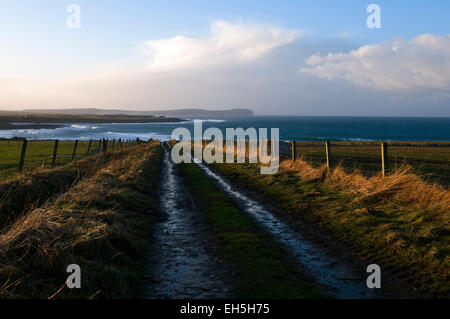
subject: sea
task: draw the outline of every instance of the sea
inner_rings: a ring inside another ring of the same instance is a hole
[[[270,136],[270,128],[279,128],[280,140],[315,141],[325,140],[344,141],[370,141],[374,140],[395,141],[450,141],[450,118],[384,117],[323,117],[301,116],[254,116],[250,117],[219,119],[206,119],[202,121],[203,130],[210,127],[217,127],[225,133],[225,128],[267,128]],[[22,129],[21,125],[25,123],[14,123],[18,129],[6,130],[0,130],[0,138],[22,137],[33,140],[45,140],[49,139],[70,140],[76,139],[80,140],[99,139],[103,138],[129,140],[138,138],[142,140],[156,139],[163,140],[169,140],[175,128],[184,127],[193,132],[194,119],[187,119],[182,122],[152,123],[86,123],[66,124],[62,127],[54,129]]]

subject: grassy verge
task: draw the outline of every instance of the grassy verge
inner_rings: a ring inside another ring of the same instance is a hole
[[[93,296],[100,298],[112,298],[135,297],[140,295],[142,279],[146,271],[146,259],[148,252],[148,242],[152,219],[157,209],[157,199],[158,179],[162,152],[158,141],[134,147],[126,151],[127,155],[111,161],[92,177],[84,179],[77,185],[72,187],[63,198],[50,205],[31,211],[17,220],[9,229],[3,230],[0,234],[0,298],[87,298]],[[70,264],[77,264],[81,267],[82,277],[81,289],[69,289],[64,285],[67,277],[66,268]]]
[[[321,296],[318,291],[293,263],[287,257],[287,252],[272,241],[255,223],[248,215],[241,211],[223,191],[217,186],[194,164],[181,164],[182,171],[188,181],[193,193],[206,217],[209,222],[221,256],[232,265],[237,276],[233,283],[233,292],[236,298],[309,298]]]
[[[100,154],[72,162],[64,166],[51,169],[40,169],[30,173],[17,174],[7,179],[0,181],[0,227],[10,223],[21,213],[27,209],[41,205],[54,196],[64,192],[77,181],[84,177],[91,176],[110,162],[127,156],[128,150],[123,151],[109,152]]]
[[[282,217],[292,224],[307,222],[327,231],[370,263],[377,263],[385,270],[389,270],[428,297],[449,297],[450,290],[449,243],[449,192],[438,185],[425,184],[419,177],[406,171],[399,171],[383,179],[379,175],[368,179],[357,172],[346,173],[340,167],[328,174],[324,168],[314,168],[300,160],[295,162],[284,161],[277,175],[260,175],[258,165],[246,164],[215,164],[216,168],[223,174],[260,194],[281,208]]]

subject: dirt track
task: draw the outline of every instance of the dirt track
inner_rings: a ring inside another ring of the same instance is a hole
[[[147,295],[150,298],[223,298],[230,297],[230,280],[233,275],[215,254],[215,248],[209,235],[209,230],[195,204],[178,171],[177,165],[171,162],[168,150],[165,150],[161,186],[161,208],[166,218],[155,227],[152,251],[154,252],[150,259],[150,271]],[[324,293],[333,298],[379,298],[396,296],[390,292],[368,289],[365,281],[367,275],[360,265],[340,255],[331,253],[306,235],[293,228],[250,194],[239,189],[203,164],[198,164],[207,176],[216,182],[220,187],[233,201],[271,236],[273,240],[286,247],[290,254],[299,265],[306,270]]]
[[[151,298],[230,298],[227,278],[231,276],[228,269],[215,255],[214,246],[208,235],[208,230],[200,214],[197,210],[190,195],[186,190],[182,180],[178,173],[176,165],[170,160],[169,151],[165,150],[160,195],[162,211],[165,215],[165,219],[155,226],[152,251],[156,252],[150,257],[149,266],[149,282],[147,296]]]

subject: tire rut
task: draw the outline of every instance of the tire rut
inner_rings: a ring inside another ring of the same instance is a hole
[[[228,269],[215,254],[214,244],[208,234],[209,230],[200,213],[196,208],[191,195],[184,187],[176,165],[170,160],[170,152],[165,148],[160,193],[161,209],[166,217],[154,226],[152,252],[149,261],[149,273],[146,294],[147,298],[170,299],[203,298],[230,298],[230,291],[227,278],[231,276]]]
[[[198,161],[194,161],[203,171],[209,177],[216,182],[219,187],[229,196],[230,196],[241,209],[252,217],[275,240],[286,247],[291,254],[305,269],[315,280],[325,293],[333,298],[344,299],[364,299],[381,298],[380,293],[371,289],[367,288],[365,278],[361,278],[360,274],[353,271],[352,267],[339,258],[330,255],[323,249],[311,241],[301,234],[295,231],[287,224],[270,211],[261,203],[238,190],[229,183],[222,177],[214,172],[206,165]]]

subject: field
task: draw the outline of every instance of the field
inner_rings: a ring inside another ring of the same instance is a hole
[[[24,162],[23,171],[28,172],[42,168],[50,168],[52,165],[55,141],[51,140],[28,140]],[[0,180],[12,176],[18,172],[19,163],[22,150],[23,140],[0,140]],[[56,159],[55,166],[62,166],[71,162],[75,143],[74,141],[59,141]],[[76,150],[75,159],[79,159],[88,155],[94,154],[97,150],[99,146],[99,141],[93,140],[88,154],[89,141],[79,141]],[[110,141],[108,147],[112,148],[112,141]],[[116,151],[119,145],[115,143]]]
[[[51,166],[54,146],[54,141],[28,141],[28,145],[25,158],[24,167],[25,172],[38,168],[47,168]],[[4,178],[17,173],[22,147],[23,141],[17,140],[2,140],[0,143],[0,178]],[[74,141],[60,141],[58,151],[56,165],[63,165],[68,163],[71,161],[74,145]],[[87,152],[88,142],[79,142],[77,149],[78,157]]]

